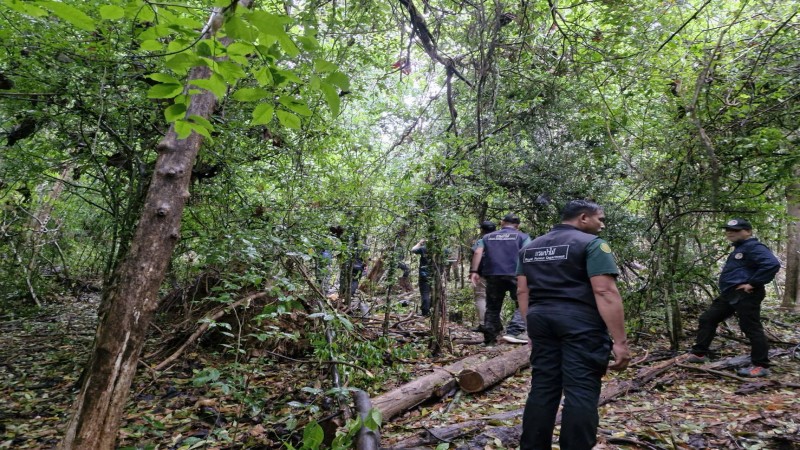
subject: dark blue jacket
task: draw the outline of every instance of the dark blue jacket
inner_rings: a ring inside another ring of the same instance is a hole
[[[596,308],[595,296],[587,270],[586,247],[598,237],[582,231],[568,224],[558,224],[548,233],[535,239],[519,252],[522,271],[526,277],[529,290],[529,303],[534,304],[550,300],[577,301]]]
[[[780,267],[780,263],[770,250],[755,238],[751,238],[733,243],[734,249],[727,259],[719,278],[719,286],[722,293],[741,284],[749,284],[755,287],[762,287],[773,280]]]
[[[508,227],[485,235],[482,239],[484,244],[484,251],[481,263],[485,259],[485,264],[481,269],[481,276],[515,276],[518,257],[518,253],[530,236],[512,227]]]

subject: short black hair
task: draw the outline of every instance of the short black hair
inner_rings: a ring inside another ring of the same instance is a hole
[[[595,202],[587,200],[573,200],[568,202],[561,211],[561,220],[564,221],[572,220],[585,213],[590,215],[594,215],[603,210],[603,208]]]
[[[479,227],[482,231],[487,232],[492,232],[496,230],[496,225],[494,222],[490,221],[484,221],[480,223]]]

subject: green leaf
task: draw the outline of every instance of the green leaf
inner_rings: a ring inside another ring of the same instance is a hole
[[[225,82],[218,74],[214,73],[209,79],[203,79],[191,80],[190,84],[194,85],[207,90],[213,93],[218,99],[223,97],[226,93],[227,89],[227,85]]]
[[[162,83],[175,84],[181,84],[181,81],[174,77],[170,75],[162,73],[154,73],[145,76],[145,77]]]
[[[330,62],[323,59],[314,59],[314,69],[316,72],[323,73],[336,71],[339,67],[335,64]]]
[[[380,427],[382,422],[382,418],[380,410],[373,408],[371,408],[365,420],[364,425],[371,430],[374,431],[378,430]]]
[[[166,83],[162,83],[153,86],[148,90],[147,97],[156,99],[163,98],[172,98],[180,94],[183,90],[183,84]]]
[[[165,66],[177,73],[184,74],[191,68],[197,66],[205,65],[204,60],[188,53],[182,53],[174,56],[166,61]]]
[[[252,44],[241,42],[234,42],[227,47],[227,51],[228,55],[240,55],[244,56],[249,55],[255,52],[255,48]]]
[[[249,42],[255,40],[257,33],[255,29],[249,24],[243,21],[240,17],[234,15],[230,15],[224,25],[224,31],[230,38]]]
[[[349,90],[349,77],[343,73],[338,71],[330,74],[326,79],[326,81],[338,87],[343,90]]]
[[[247,75],[240,65],[232,62],[227,61],[223,61],[217,63],[213,68],[215,72],[222,76],[227,82],[232,83],[239,79],[246,77]]]
[[[204,117],[194,114],[193,114],[188,117],[188,120],[199,125],[208,130],[213,130],[214,128],[212,124],[209,120]]]
[[[320,84],[320,89],[330,109],[333,116],[338,116],[340,109],[340,103],[341,101],[337,89],[332,85],[324,82]]]
[[[278,35],[278,41],[288,56],[295,57],[300,54],[300,50],[294,43],[288,35],[284,33],[283,35]]]
[[[272,74],[275,81],[276,85],[280,86],[286,83],[291,82],[302,84],[303,82],[294,72],[285,70],[272,69]]]
[[[296,113],[307,117],[313,114],[311,110],[308,107],[305,102],[289,96],[281,96],[278,101],[287,108],[295,112]]]
[[[319,448],[322,442],[324,437],[324,433],[322,428],[317,422],[311,421],[313,422],[308,423],[304,429],[303,436],[303,440],[302,438],[304,448],[315,449]]]
[[[274,106],[271,104],[259,104],[254,110],[252,114],[252,118],[251,123],[252,126],[259,125],[264,125],[270,123],[273,117],[274,111]]]
[[[277,110],[276,114],[279,120],[282,125],[288,128],[295,129],[301,129],[301,119],[297,116],[291,113],[285,111]]]
[[[119,6],[113,5],[104,5],[99,7],[100,16],[105,20],[117,20],[123,18],[125,14],[125,10]]]
[[[31,4],[20,0],[4,0],[3,3],[4,4],[11,9],[19,13],[27,15],[33,17],[42,17],[48,14],[46,11]]]
[[[259,101],[270,96],[270,93],[264,89],[258,88],[243,88],[236,91],[232,96],[234,100],[245,102],[252,101]]]
[[[143,40],[140,45],[140,50],[147,51],[161,51],[163,48],[163,44],[156,40]]]
[[[300,36],[296,38],[301,44],[305,50],[310,51],[317,49],[319,45],[317,41],[314,37],[310,36]]]
[[[95,31],[95,23],[93,19],[80,10],[74,7],[64,3],[52,1],[39,2],[39,5],[50,11],[58,17],[68,22],[78,28],[87,31]]]
[[[177,120],[174,124],[175,131],[179,139],[185,139],[191,134],[192,130],[192,125],[188,121],[184,120]],[[195,379],[195,383],[197,383],[199,379]]]
[[[256,80],[260,86],[271,86],[274,82],[272,73],[268,67],[263,67],[255,71],[254,76]]]
[[[184,117],[187,109],[185,103],[175,103],[164,110],[164,115],[168,123],[176,122],[175,121]]]

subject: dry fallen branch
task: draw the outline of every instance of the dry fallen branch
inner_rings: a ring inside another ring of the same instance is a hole
[[[178,349],[153,368],[153,370],[159,371],[164,369],[177,359],[187,348],[201,337],[208,329],[212,323],[226,314],[230,311],[242,305],[247,305],[254,300],[260,299],[266,297],[266,292],[258,292],[209,313],[202,319],[200,320],[201,324]]]

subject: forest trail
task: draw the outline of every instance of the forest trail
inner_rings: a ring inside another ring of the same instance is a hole
[[[211,352],[189,352],[168,370],[155,375],[142,365],[136,379],[119,436],[120,448],[158,448],[179,449],[202,448],[281,448],[289,430],[306,419],[315,395],[310,386],[322,386],[317,371],[298,370],[298,362],[252,360],[235,363],[210,356]],[[800,449],[800,399],[797,388],[774,388],[769,382],[798,383],[800,357],[789,344],[772,346],[783,350],[785,355],[775,358],[772,378],[747,382],[676,365],[635,392],[627,393],[601,407],[600,440],[597,449],[735,448],[748,449]],[[77,380],[92,340],[98,298],[90,296],[74,301],[46,306],[34,318],[4,318],[0,325],[4,343],[0,349],[0,448],[32,449],[54,448],[64,427]],[[518,413],[528,393],[529,371],[523,370],[487,391],[473,394],[452,392],[441,400],[426,402],[383,425],[381,446],[390,447],[422,434],[427,449],[443,444],[430,436],[445,427],[489,417],[478,429],[452,439],[450,448],[489,449],[514,448],[521,417]],[[611,375],[605,385],[634,377],[636,372],[670,358],[664,342],[649,335],[634,346],[636,367],[620,375]],[[242,387],[197,383],[204,367],[227,367],[242,374],[249,391],[264,400],[257,404],[242,395]],[[765,315],[782,319],[767,321],[766,327],[773,340],[796,344],[800,339],[797,317],[769,309]],[[450,362],[484,350],[477,344],[459,344],[479,337],[462,326],[453,323],[454,354],[447,357]],[[738,334],[735,325],[721,334],[735,337],[718,339],[718,359],[746,353],[748,347],[735,339]],[[439,360],[406,361],[405,370],[413,377],[429,373],[433,364],[445,365]],[[425,336],[424,319],[417,317],[403,325],[408,336]],[[397,379],[387,380],[379,394],[404,382]],[[379,328],[378,321],[368,320],[363,324]]]

